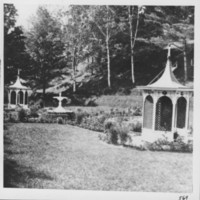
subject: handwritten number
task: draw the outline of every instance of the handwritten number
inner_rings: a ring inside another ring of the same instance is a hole
[[[188,196],[181,196],[180,195],[179,200],[188,200]]]

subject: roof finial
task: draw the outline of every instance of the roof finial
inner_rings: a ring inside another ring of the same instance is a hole
[[[18,69],[18,74],[17,74],[19,78],[20,74],[21,69]]]
[[[167,58],[169,59],[171,55],[171,44],[169,44],[167,50],[168,48],[168,53]]]

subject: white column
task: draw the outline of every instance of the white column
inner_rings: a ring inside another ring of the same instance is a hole
[[[23,91],[23,105],[25,105],[25,99],[26,91]]]
[[[177,128],[177,113],[178,115],[177,110],[178,110],[177,107],[178,106],[177,102],[178,98],[177,98],[176,102],[175,106],[176,104],[175,111],[175,118],[174,125],[175,131]]]
[[[18,90],[15,91],[16,95],[16,100],[15,105],[17,105],[18,101]]]
[[[189,120],[189,110],[190,102],[189,95],[187,95],[187,100],[186,98],[187,101],[186,110],[186,114],[185,121],[186,119],[185,124],[185,130],[188,130]]]
[[[28,107],[28,102],[29,92],[27,90],[27,105]]]
[[[155,131],[155,125],[156,111],[156,106],[158,98],[159,97],[155,94],[153,94],[153,114],[152,118],[153,116],[152,121],[152,130]]]
[[[10,90],[8,90],[8,108],[10,105],[10,94],[11,94]]]
[[[143,127],[144,123],[144,108],[146,96],[147,96],[145,92],[145,95],[143,91],[143,100],[142,113],[142,119],[143,117],[142,124],[142,128],[145,128]]]

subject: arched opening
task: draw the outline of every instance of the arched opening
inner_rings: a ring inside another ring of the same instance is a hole
[[[28,103],[28,92],[26,90],[25,95],[25,105],[29,104]]]
[[[157,101],[156,108],[155,130],[166,131],[171,131],[172,127],[172,111],[173,113],[172,107],[172,103],[171,99],[165,96],[162,97],[158,99],[160,100]]]
[[[143,127],[146,128],[150,129],[152,128],[153,116],[153,98],[149,95],[148,95],[145,100],[144,105],[144,112],[143,123]]]
[[[23,104],[23,92],[21,91],[19,91],[19,103],[22,104]]]
[[[17,92],[13,91],[11,93],[11,104],[16,104],[16,93]]]
[[[184,128],[186,123],[185,124],[186,120],[186,110],[187,102],[185,98],[184,97],[180,97],[177,101],[177,125],[176,123],[177,128]]]

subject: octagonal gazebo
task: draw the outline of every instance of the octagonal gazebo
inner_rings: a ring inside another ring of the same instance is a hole
[[[8,87],[8,108],[14,108],[18,105],[19,105],[24,108],[28,108],[28,96],[30,95],[31,91],[31,89],[23,85],[22,84],[20,80],[20,76],[19,71],[18,69],[18,73],[16,82]]]
[[[161,137],[165,136],[170,140],[174,140],[177,134],[181,136],[185,139],[187,139],[188,134],[190,127],[189,128],[190,112],[190,104],[192,103],[193,89],[180,84],[173,73],[172,68],[172,64],[170,59],[171,49],[170,44],[168,47],[168,53],[166,66],[164,71],[161,77],[155,82],[146,86],[139,87],[143,92],[143,115],[142,136],[149,140],[155,140]]]

